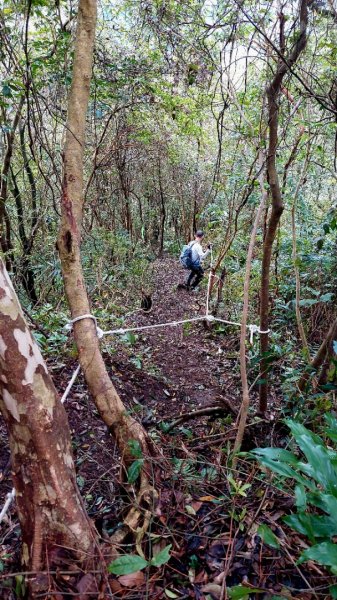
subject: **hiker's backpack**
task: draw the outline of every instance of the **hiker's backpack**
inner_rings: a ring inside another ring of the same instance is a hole
[[[193,244],[185,245],[183,246],[180,257],[180,262],[184,268],[189,269],[190,269],[199,265],[200,261],[193,261],[192,258],[192,248],[194,244],[196,242],[193,242]]]

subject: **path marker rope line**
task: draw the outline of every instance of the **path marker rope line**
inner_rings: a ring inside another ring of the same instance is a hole
[[[98,338],[108,335],[115,335],[124,334],[130,332],[134,332],[154,329],[163,327],[176,326],[187,323],[200,321],[217,322],[235,326],[241,327],[241,323],[223,319],[206,313],[205,315],[182,320],[176,320],[162,323],[124,328],[119,328],[105,331],[96,326]],[[251,324],[246,326],[250,333],[250,342],[253,343],[253,335],[256,333],[265,334],[270,332],[270,330],[262,331],[256,324]],[[89,317],[86,314],[85,316],[76,318],[76,322]],[[73,320],[66,325],[67,329],[71,329]]]
[[[61,398],[61,403],[63,404],[67,398],[74,383],[80,371],[80,364],[79,364],[73,373],[73,374],[68,384],[66,389],[63,394]]]
[[[144,331],[164,327],[181,325],[186,323],[202,321],[215,322],[241,327],[241,323],[219,318],[210,314],[209,309],[209,301],[213,262],[213,253],[211,247],[211,253],[210,270],[208,280],[206,300],[205,315],[198,317],[191,317],[190,319],[178,320],[162,323],[124,328],[120,328],[104,331],[97,324],[97,318],[90,313],[78,316],[68,322],[64,328],[71,331],[74,323],[84,319],[90,319],[94,321],[98,338],[100,339],[108,335],[115,335],[124,334],[130,332]],[[0,513],[0,523],[2,522],[11,504],[15,497],[15,490],[14,488],[7,494],[6,501]],[[67,398],[76,379],[80,371],[80,365],[78,365],[73,374],[61,398],[62,405]],[[255,333],[266,334],[271,330],[263,331],[255,324],[250,324],[246,326],[250,333],[250,343],[253,343]]]
[[[0,513],[0,523],[2,522],[13,500],[15,496],[15,489],[13,488],[6,496],[6,500],[4,505]]]

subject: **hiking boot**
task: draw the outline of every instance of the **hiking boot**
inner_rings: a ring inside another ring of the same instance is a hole
[[[186,290],[188,289],[186,285],[186,284],[181,283],[179,284],[178,284],[176,289],[179,290]]]

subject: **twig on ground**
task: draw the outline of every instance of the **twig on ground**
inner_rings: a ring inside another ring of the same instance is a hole
[[[180,424],[189,420],[197,418],[202,416],[206,416],[221,412],[230,413],[236,416],[236,411],[229,401],[223,400],[223,404],[214,406],[208,406],[202,409],[182,414],[176,419],[167,427],[165,431],[166,433],[170,431],[175,427]]]

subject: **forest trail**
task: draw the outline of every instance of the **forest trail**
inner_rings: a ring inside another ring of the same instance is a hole
[[[124,402],[128,403],[130,397],[142,404],[160,417],[173,417],[181,413],[211,405],[220,404],[224,399],[236,407],[239,403],[237,386],[238,378],[238,364],[239,332],[227,327],[216,325],[210,331],[204,321],[174,326],[170,326],[142,332],[138,334],[128,359],[123,361],[112,359],[112,368],[118,372],[112,374],[113,380]],[[177,285],[183,281],[186,274],[176,259],[166,257],[155,261],[154,266],[153,281],[152,310],[148,313],[140,311],[129,316],[124,327],[143,326],[203,316],[206,310],[206,288],[207,272],[204,277],[203,284],[198,292],[192,293],[185,290],[177,290]],[[124,355],[120,341],[118,347]]]
[[[207,406],[220,405],[225,401],[238,409],[240,401],[239,366],[238,362],[239,334],[235,329],[214,324],[210,331],[204,321],[171,327],[166,327],[140,332],[132,344],[124,342],[118,336],[106,338],[102,345],[105,361],[113,382],[128,410],[132,411],[146,426],[159,425],[164,421],[169,422],[183,413],[190,412]],[[125,320],[124,327],[143,326],[205,315],[207,272],[198,293],[190,293],[184,290],[177,290],[177,285],[183,281],[187,273],[180,266],[177,259],[166,257],[153,262],[153,304],[151,312],[135,311]],[[89,475],[92,471],[93,480],[103,474],[106,468],[111,472],[111,456],[116,450],[114,442],[93,406],[82,373],[73,385],[65,405],[74,438],[74,446],[85,461],[79,470],[80,477],[85,474],[85,480],[90,483]],[[5,424],[0,416],[0,442],[2,449],[0,460],[0,504],[4,502],[6,493],[10,491],[12,486],[10,475],[8,439]],[[64,358],[61,362],[56,355],[47,360],[55,384],[61,397],[77,364],[77,360]],[[204,417],[194,422],[193,431],[200,431],[208,417]]]
[[[237,586],[247,582],[251,585],[263,585],[262,597],[266,599],[284,589],[285,584],[301,590],[308,580],[320,583],[303,566],[304,580],[290,555],[290,562],[276,547],[261,546],[261,537],[255,534],[261,519],[275,529],[278,535],[284,535],[278,524],[279,518],[293,506],[293,498],[271,491],[265,496],[255,467],[248,463],[247,484],[250,493],[236,493],[231,487],[226,466],[218,463],[235,431],[224,410],[222,418],[205,416],[189,420],[186,426],[177,425],[169,434],[165,426],[181,414],[226,401],[238,409],[241,395],[238,358],[239,340],[238,330],[213,323],[210,331],[204,321],[140,332],[136,338],[128,341],[117,336],[102,341],[104,357],[112,379],[128,410],[147,427],[154,442],[159,440],[165,459],[164,467],[156,456],[157,469],[155,474],[159,495],[158,511],[152,522],[151,534],[157,536],[162,548],[169,541],[168,532],[174,531],[175,544],[163,585],[159,578],[134,580],[135,598],[164,597],[164,588],[177,590],[180,597],[206,598],[203,592],[215,590],[219,598],[222,586],[217,582],[227,563],[231,565],[227,580],[228,586]],[[125,507],[120,485],[120,454],[114,440],[95,409],[82,374],[73,386],[65,405],[71,429],[77,480],[90,518],[103,536],[113,533]],[[206,276],[199,293],[193,294],[175,289],[185,274],[174,259],[165,257],[154,262],[153,307],[150,313],[134,312],[125,320],[125,327],[142,326],[205,315]],[[14,501],[4,522],[0,557],[5,556],[7,570],[14,572],[20,567],[20,549],[18,521]],[[0,506],[4,505],[6,494],[12,487],[10,472],[8,440],[4,423],[0,417]],[[62,362],[54,355],[48,363],[60,395],[66,387],[77,362],[63,357]],[[250,430],[247,449],[277,441],[277,428],[257,422]],[[110,582],[117,597],[125,597],[125,589],[115,577]],[[191,580],[189,567],[192,556],[195,561],[195,579]],[[288,533],[289,548],[294,548],[299,541]],[[312,596],[301,593],[301,598],[311,600]],[[5,600],[13,598],[6,591]],[[234,504],[236,512],[227,510]]]
[[[188,413],[205,407],[228,402],[237,409],[240,402],[239,367],[238,360],[239,338],[238,331],[218,324],[209,329],[204,321],[140,332],[130,343],[117,336],[105,338],[102,347],[105,361],[113,382],[128,410],[147,427],[161,428],[162,423],[170,423],[182,413]],[[88,504],[89,515],[94,518],[102,512],[113,522],[118,512],[114,497],[119,467],[118,452],[115,443],[94,407],[81,372],[71,390],[65,404],[73,439],[73,446],[79,484]],[[185,290],[177,290],[177,285],[183,281],[186,273],[180,266],[177,259],[166,257],[153,262],[152,310],[148,313],[139,310],[129,315],[125,320],[124,327],[143,326],[205,315],[207,272],[198,293],[190,293]],[[2,449],[0,460],[0,506],[4,504],[6,495],[12,488],[10,471],[8,438],[4,421],[0,416],[0,442]],[[47,362],[55,384],[61,397],[77,364],[77,359],[61,358],[56,355],[49,358]],[[194,435],[205,435],[205,426],[209,417],[204,416],[188,423]],[[18,557],[19,548],[15,535],[11,534],[6,541],[5,550],[10,553],[14,564]],[[15,502],[8,513],[15,519]]]
[[[238,357],[239,343],[239,333],[236,329],[213,324],[210,331],[204,321],[142,331],[129,343],[117,336],[106,338],[102,346],[105,361],[113,382],[125,405],[146,426],[157,426],[164,422],[169,423],[180,415],[209,406],[229,403],[235,408],[239,407],[241,394]],[[180,266],[177,259],[166,257],[155,261],[153,265],[152,310],[148,313],[139,310],[129,315],[124,322],[125,327],[143,326],[205,315],[207,272],[198,293],[190,293],[185,290],[177,290],[177,285],[185,280],[186,272]],[[77,450],[86,459],[79,472],[89,483],[91,471],[94,479],[106,469],[111,470],[111,456],[116,450],[114,442],[93,406],[82,373],[73,385],[65,405]],[[55,355],[47,360],[54,382],[61,396],[65,389],[77,364],[76,360],[64,358],[61,362]],[[4,480],[0,490],[0,503],[4,502],[6,493],[12,488],[10,475],[8,438],[4,422],[0,416],[0,441],[2,448],[0,460],[0,480]],[[203,417],[193,422],[193,431],[201,433],[209,417]]]

